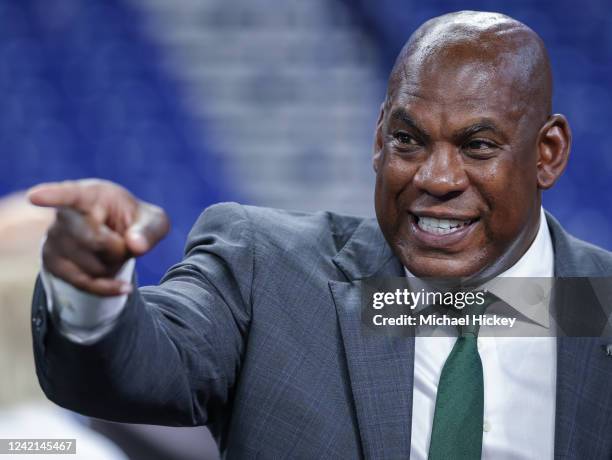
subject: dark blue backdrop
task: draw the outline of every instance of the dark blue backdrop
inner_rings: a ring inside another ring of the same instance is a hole
[[[0,195],[44,181],[93,176],[108,178],[122,183],[139,196],[167,208],[174,223],[172,234],[158,249],[138,262],[142,282],[155,283],[165,268],[179,259],[186,233],[202,208],[216,200],[250,200],[235,193],[235,185],[220,173],[223,159],[215,145],[201,143],[203,124],[197,124],[178,102],[178,83],[172,80],[161,66],[159,51],[139,30],[140,16],[120,0],[89,0],[85,2],[26,0],[4,0],[0,5],[0,93],[3,102],[0,112]],[[612,141],[610,84],[612,80],[612,7],[609,0],[570,1],[482,0],[452,1],[344,0],[378,45],[381,58],[380,74],[383,79],[404,41],[417,26],[430,17],[460,9],[481,9],[505,12],[528,24],[542,36],[550,51],[556,82],[554,110],[567,114],[574,132],[573,153],[568,171],[555,189],[545,194],[545,204],[572,233],[612,250],[611,176],[612,158],[608,151]]]
[[[177,84],[162,70],[159,50],[144,37],[139,26],[143,19],[124,2],[116,0],[61,1],[3,0],[0,4],[0,94],[2,98],[0,117],[0,195],[29,187],[39,182],[88,177],[102,177],[123,184],[138,196],[162,206],[168,211],[173,224],[171,233],[154,251],[139,260],[139,275],[143,284],[156,283],[165,269],[180,259],[186,234],[202,209],[208,205],[221,200],[238,199],[219,174],[222,161],[213,148],[196,141],[201,135],[202,128],[180,107]]]

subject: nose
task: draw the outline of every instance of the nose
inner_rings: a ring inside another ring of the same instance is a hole
[[[446,143],[436,143],[431,150],[418,169],[413,179],[414,185],[426,193],[440,198],[457,195],[466,190],[469,184],[469,179],[465,172],[462,157],[455,147]]]

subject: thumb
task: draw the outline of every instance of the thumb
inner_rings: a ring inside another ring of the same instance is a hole
[[[159,207],[146,203],[140,203],[136,218],[132,224],[126,231],[125,237],[128,248],[134,255],[139,256],[148,252],[168,233],[170,226],[169,220],[165,212]]]

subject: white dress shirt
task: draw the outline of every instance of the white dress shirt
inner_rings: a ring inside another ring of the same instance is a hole
[[[554,437],[556,378],[556,339],[552,337],[482,337],[478,337],[478,347],[483,367],[484,381],[484,411],[482,459],[488,460],[525,459],[552,459],[554,452]],[[416,336],[415,345],[411,453],[411,460],[423,460],[427,458],[434,414],[438,383],[442,368],[455,342],[455,337],[430,337]],[[552,278],[554,274],[554,258],[552,242],[543,209],[541,211],[539,231],[532,245],[516,264],[499,276],[503,277]],[[492,286],[489,290],[500,297],[503,297]]]
[[[483,459],[553,459],[556,383],[556,339],[552,337],[478,337],[478,347],[483,366],[484,390]],[[80,343],[93,343],[110,330],[124,307],[126,296],[103,298],[85,293],[54,277],[43,268],[42,277],[50,311],[57,307],[61,332],[71,340]],[[437,386],[442,368],[457,338],[447,337],[415,337],[415,350],[411,450],[411,460],[427,459],[436,398]],[[554,274],[554,259],[552,243],[544,212],[542,208],[538,234],[528,251],[500,277],[552,278]],[[134,269],[134,260],[130,259],[117,277],[125,281],[131,280]],[[501,294],[490,288],[492,292],[503,298]]]
[[[123,309],[127,299],[127,295],[122,295],[111,297],[102,297],[87,293],[76,288],[48,272],[43,265],[41,271],[41,279],[47,299],[47,307],[49,311],[59,322],[58,326],[61,333],[74,342],[84,344],[91,344],[98,340],[111,330]],[[134,272],[135,258],[127,261],[115,277],[127,283],[131,280]]]

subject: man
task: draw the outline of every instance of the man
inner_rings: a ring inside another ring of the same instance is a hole
[[[474,368],[458,368],[454,379],[443,376],[455,345],[468,343],[463,336],[449,342],[364,334],[360,317],[361,286],[368,278],[404,275],[458,277],[477,283],[495,276],[558,277],[609,276],[612,272],[612,254],[569,237],[555,220],[541,210],[541,193],[557,181],[568,161],[571,136],[566,118],[551,113],[551,71],[543,43],[531,29],[508,17],[495,13],[461,12],[432,19],[419,28],[408,41],[395,64],[376,128],[374,150],[376,221],[327,213],[303,214],[229,204],[214,206],[204,212],[189,235],[183,261],[170,269],[158,286],[133,289],[132,258],[148,251],[168,230],[164,212],[131,196],[124,188],[103,181],[83,181],[41,185],[30,192],[32,203],[60,208],[43,248],[43,283],[37,283],[33,302],[35,355],[40,382],[47,395],[58,404],[88,415],[121,421],[187,425],[209,424],[228,458],[481,458],[609,458],[612,454],[612,361],[603,351],[604,339],[492,339],[491,346],[469,351]]]

